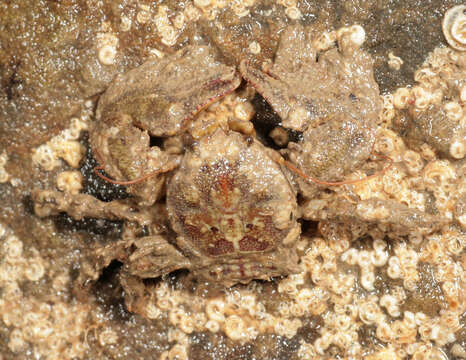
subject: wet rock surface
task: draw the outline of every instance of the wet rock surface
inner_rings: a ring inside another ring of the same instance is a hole
[[[237,7],[222,7],[213,1],[206,8],[189,1],[129,2],[123,1],[101,2],[28,0],[22,2],[8,1],[0,3],[0,154],[8,157],[1,165],[9,180],[0,184],[0,360],[36,357],[122,359],[138,356],[142,358],[269,359],[301,359],[317,356],[329,340],[328,351],[335,356],[372,353],[395,340],[397,346],[386,348],[400,358],[408,341],[416,342],[407,330],[411,314],[424,312],[428,320],[419,319],[417,343],[422,343],[407,356],[437,354],[451,358],[454,345],[466,348],[464,309],[465,232],[462,208],[464,197],[464,167],[458,159],[447,160],[417,142],[425,135],[414,137],[416,144],[406,143],[422,155],[416,161],[402,158],[409,150],[395,148],[402,137],[384,137],[393,141],[395,161],[404,161],[411,171],[394,169],[388,176],[398,181],[385,185],[382,197],[409,186],[404,198],[389,197],[420,212],[415,199],[426,190],[433,193],[436,212],[449,220],[445,227],[420,240],[413,234],[392,235],[383,225],[369,230],[343,223],[332,227],[322,221],[311,237],[304,236],[298,250],[304,270],[303,277],[277,278],[270,282],[255,281],[226,291],[185,280],[185,274],[175,274],[170,278],[149,282],[144,317],[127,312],[119,276],[120,262],[111,263],[84,298],[71,286],[81,270],[83,255],[90,247],[112,243],[124,236],[123,223],[99,219],[75,220],[62,214],[40,220],[34,213],[31,193],[34,188],[54,189],[59,173],[75,168],[83,174],[83,192],[104,201],[127,198],[124,187],[107,183],[95,175],[92,154],[81,154],[78,167],[69,164],[67,154],[57,152],[56,165],[46,172],[32,159],[36,149],[71,127],[74,117],[92,123],[97,99],[115,77],[151,58],[173,53],[190,42],[214,45],[228,65],[236,65],[245,57],[256,66],[273,59],[282,29],[297,22],[325,31],[359,23],[367,33],[364,48],[375,59],[374,74],[381,93],[393,92],[397,87],[415,84],[414,74],[434,48],[446,45],[440,26],[444,12],[461,1],[323,1],[241,1]],[[268,139],[269,120],[277,117],[269,106],[256,106],[256,126],[259,138]],[[373,182],[343,194],[346,199],[371,199],[381,186]],[[404,60],[399,70],[394,70],[386,63],[389,51]],[[434,338],[430,330],[436,326],[455,336],[454,340]],[[348,322],[348,339],[333,337]],[[86,151],[90,150],[82,132],[78,141]],[[366,242],[356,253],[347,253],[359,243],[350,241]],[[449,153],[448,145],[440,141],[439,152]],[[317,200],[328,201],[324,191]],[[356,342],[362,346],[359,350],[349,345]],[[367,165],[367,174],[377,171]],[[403,335],[393,338],[394,329]],[[413,170],[420,161],[422,170]],[[420,255],[414,261],[412,251]]]

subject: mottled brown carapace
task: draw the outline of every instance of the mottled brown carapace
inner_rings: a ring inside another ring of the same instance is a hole
[[[260,254],[279,250],[284,242],[293,243],[293,239],[287,239],[290,235],[296,238],[297,232],[295,195],[287,179],[276,162],[268,156],[266,148],[257,141],[234,132],[226,133],[222,130],[217,130],[212,136],[204,138],[186,154],[180,168],[170,181],[167,191],[167,206],[173,229],[179,234],[177,242],[181,249],[190,253],[194,253],[205,261],[210,258],[220,265],[223,258],[226,264],[238,264],[245,273],[245,278],[251,276],[243,265],[251,261],[247,256],[255,254],[254,259]]]

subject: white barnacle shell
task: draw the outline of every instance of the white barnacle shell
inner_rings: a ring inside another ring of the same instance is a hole
[[[79,193],[82,188],[82,184],[83,180],[81,173],[78,171],[64,171],[58,175],[56,180],[57,186],[59,190],[73,194]]]
[[[245,336],[246,325],[241,317],[240,317],[236,315],[230,315],[226,320],[224,326],[224,330],[226,335],[231,339],[236,341],[241,340],[243,340]]]
[[[363,43],[364,43],[365,39],[365,32],[361,25],[354,25],[350,27],[343,27],[337,30],[336,36],[338,44],[339,49],[344,53],[352,53],[356,49],[360,48]]]
[[[323,32],[314,42],[314,47],[319,51],[325,51],[329,49],[333,46],[334,46],[336,39],[336,31],[331,31],[333,32]]]
[[[292,7],[288,7],[285,11],[285,12],[288,17],[289,18],[293,20],[297,20],[301,18],[302,14],[300,10],[297,7],[293,6]]]
[[[454,140],[450,145],[449,151],[451,156],[456,159],[461,159],[465,157],[466,155],[466,141],[464,140],[462,141],[458,139]]]
[[[104,65],[111,65],[115,63],[115,60],[117,52],[116,47],[113,46],[109,44],[107,44],[98,49],[98,58],[100,63]]]
[[[463,110],[461,105],[457,102],[452,101],[450,102],[445,103],[444,108],[445,111],[448,118],[452,120],[457,121],[459,122],[463,117]]]
[[[415,101],[415,107],[421,110],[423,110],[427,108],[430,103],[431,99],[431,95],[429,91],[420,86],[417,86],[412,89],[412,94],[414,95]]]
[[[411,90],[407,88],[398,88],[395,92],[393,96],[393,103],[396,109],[404,109],[409,106],[409,102],[411,98]]]
[[[199,8],[204,8],[210,6],[212,1],[210,0],[194,0],[194,5]]]
[[[252,54],[256,55],[260,53],[261,49],[260,44],[256,41],[254,41],[249,44],[249,50]]]
[[[350,27],[351,37],[350,37],[352,42],[357,46],[359,47],[364,43],[365,39],[365,30],[359,25],[354,25]]]
[[[459,5],[454,7],[453,7],[446,12],[443,20],[442,27],[443,33],[449,45],[455,49],[462,51],[466,51],[466,5]]]
[[[111,33],[98,33],[97,36],[97,54],[99,62],[103,65],[112,65],[115,63],[117,55],[117,49],[119,40],[117,36]]]

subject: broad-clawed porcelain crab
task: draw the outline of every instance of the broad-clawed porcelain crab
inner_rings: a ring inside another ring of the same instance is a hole
[[[257,70],[244,60],[240,65],[241,75],[268,101],[281,118],[283,127],[303,132],[301,140],[281,150],[287,161],[277,151],[265,146],[250,133],[245,134],[219,126],[208,131],[203,136],[193,137],[190,130],[197,114],[212,102],[233,91],[240,85],[241,79],[235,68],[219,62],[207,46],[189,46],[161,60],[151,60],[116,78],[100,99],[96,113],[97,121],[90,133],[90,146],[101,164],[98,170],[103,170],[115,180],[101,174],[107,181],[125,185],[132,198],[105,203],[87,194],[74,195],[48,190],[34,190],[35,213],[45,216],[66,212],[74,218],[93,217],[109,219],[123,219],[147,228],[146,232],[129,231],[116,243],[93,250],[92,259],[82,266],[81,280],[96,279],[103,268],[114,259],[123,261],[122,282],[129,289],[138,279],[158,277],[178,269],[188,269],[194,275],[226,286],[300,272],[296,246],[301,233],[297,200],[298,191],[305,198],[312,198],[320,185],[329,186],[350,183],[355,181],[335,181],[367,160],[372,150],[374,131],[381,106],[377,85],[374,81],[370,56],[359,48],[363,40],[363,29],[357,26],[320,36],[298,25],[284,30],[274,64],[264,71]],[[327,213],[337,217],[352,216],[365,221],[347,202]],[[387,222],[396,221],[397,205],[390,204]],[[164,138],[163,146],[150,146],[150,136]],[[404,209],[417,219],[426,219]],[[178,142],[180,147],[164,146]]]

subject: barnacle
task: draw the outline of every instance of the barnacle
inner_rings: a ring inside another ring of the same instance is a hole
[[[298,8],[294,7],[289,7],[287,8],[286,8],[285,12],[288,17],[293,20],[297,20],[301,18],[302,14],[300,10]]]
[[[401,67],[404,62],[403,61],[401,58],[393,54],[393,52],[389,52],[388,56],[389,60],[388,61],[388,65],[391,69],[396,70],[400,70]]]
[[[382,320],[383,318],[382,314],[379,307],[378,306],[375,302],[371,301],[367,301],[362,303],[358,306],[359,313],[359,317],[362,322],[367,325],[370,325],[378,322]]]
[[[107,328],[100,332],[99,337],[99,342],[101,346],[105,346],[109,344],[114,344],[118,341],[118,337],[115,331],[110,328]]]
[[[139,11],[137,12],[136,19],[139,22],[137,23],[143,24],[147,23],[150,20],[151,16],[150,11],[150,7],[147,5],[143,4],[139,4]]]
[[[397,110],[408,109],[408,115],[399,112],[393,121],[395,129],[405,133],[405,137],[408,145],[422,151],[426,143],[433,148],[443,154],[449,155],[454,159],[460,159],[464,157],[463,151],[466,144],[466,126],[464,122],[464,103],[461,99],[463,86],[462,81],[456,81],[464,78],[464,67],[461,62],[465,55],[455,50],[446,48],[437,48],[428,57],[421,68],[415,72],[415,79],[419,84],[410,89],[406,88],[397,89],[394,94],[394,105]],[[466,18],[465,14],[461,16]]]
[[[225,321],[225,304],[223,300],[219,299],[212,299],[207,302],[206,307],[206,313],[208,318],[217,322],[221,322]]]
[[[100,33],[97,37],[97,48],[98,58],[99,62],[103,65],[112,65],[115,63],[117,54],[117,48],[119,40],[116,36],[110,33]]]
[[[225,319],[224,330],[226,335],[233,340],[237,340],[245,341],[246,329],[246,325],[241,317],[240,317],[236,315],[232,315]]]
[[[446,12],[444,16],[442,27],[443,33],[449,45],[455,49],[462,51],[466,51],[466,13],[465,15],[466,5],[458,5],[453,7]]]
[[[179,33],[175,28],[170,20],[168,16],[168,7],[163,5],[158,6],[158,11],[154,18],[155,25],[161,38],[162,43],[168,46],[172,46],[175,45],[178,39]]]
[[[366,36],[365,31],[362,26],[358,25],[353,25],[347,28],[341,28],[337,31],[336,36],[337,41],[339,46],[342,50],[344,52],[353,50],[349,50],[354,47],[359,48],[364,43]]]
[[[8,342],[8,347],[12,352],[17,353],[21,351],[26,348],[27,342],[26,344],[22,331],[17,328],[12,331],[11,331]]]
[[[82,183],[83,179],[81,173],[77,171],[64,171],[57,176],[57,186],[59,190],[75,194],[79,193],[82,188]]]
[[[77,141],[82,131],[87,130],[88,129],[87,122],[89,114],[87,109],[82,118],[72,118],[70,121],[70,126],[44,144],[40,146],[33,151],[32,159],[34,163],[41,166],[45,170],[50,171],[60,165],[59,157],[67,162],[72,167],[77,168],[85,153],[85,149],[83,145]]]
[[[45,272],[43,261],[41,258],[34,258],[29,261],[27,268],[25,270],[25,275],[28,280],[33,281],[37,281],[41,279],[44,276]]]
[[[172,360],[187,360],[189,359],[186,345],[178,344],[176,344],[169,350],[167,359]]]
[[[465,157],[466,153],[466,143],[463,141],[458,140],[454,140],[450,145],[449,152],[452,157],[456,159],[462,159]]]
[[[315,39],[313,43],[314,47],[319,51],[325,51],[336,45],[337,34],[335,30],[331,32],[324,32]]]
[[[249,44],[249,50],[251,53],[252,54],[256,55],[260,53],[261,49],[260,44],[256,41],[254,41]]]
[[[430,91],[427,90],[420,86],[416,86],[411,89],[411,94],[414,98],[414,105],[417,109],[422,110],[426,109],[429,105],[431,101],[432,96],[430,92]]]

